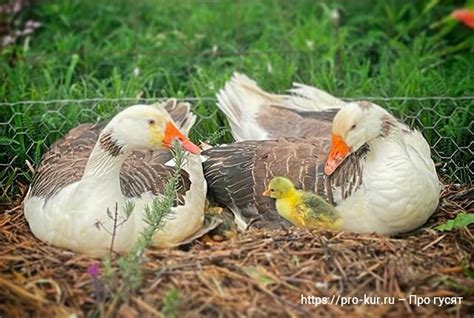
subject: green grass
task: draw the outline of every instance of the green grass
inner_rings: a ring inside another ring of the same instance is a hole
[[[31,39],[9,47],[0,54],[0,101],[11,102],[30,100],[142,97],[212,97],[235,70],[241,71],[256,79],[265,89],[282,92],[296,81],[318,86],[340,97],[375,96],[453,96],[474,95],[473,32],[453,21],[441,22],[453,9],[463,5],[458,1],[352,1],[255,1],[247,0],[167,1],[163,0],[115,1],[67,0],[40,4],[31,13],[43,26]],[[0,106],[0,180],[3,188],[11,189],[19,171],[28,178],[24,164],[26,158],[37,162],[48,145],[78,123],[106,118],[131,102],[95,102],[91,103],[64,103]],[[460,146],[447,168],[466,182],[471,182],[467,167],[472,160],[472,148],[468,148],[472,137],[474,100],[438,101],[379,101],[413,125],[428,127],[426,134],[430,144],[436,144],[437,160],[444,161]],[[212,143],[232,141],[229,133],[221,128],[226,125],[224,117],[217,112],[213,101],[197,101],[195,109],[201,119],[192,135],[192,139],[210,139]],[[331,18],[331,10],[340,9],[342,17],[338,25]]]

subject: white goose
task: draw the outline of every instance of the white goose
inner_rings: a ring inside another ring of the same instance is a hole
[[[81,125],[72,130],[63,138],[57,141],[44,156],[31,187],[24,201],[24,214],[35,237],[54,245],[91,255],[102,255],[107,252],[111,242],[111,234],[114,220],[109,216],[107,211],[113,215],[118,207],[118,223],[124,220],[124,208],[127,202],[133,202],[134,209],[130,219],[117,228],[114,246],[115,251],[125,251],[131,247],[145,225],[143,218],[144,207],[150,204],[162,190],[172,170],[164,164],[173,159],[169,151],[164,149],[171,147],[172,140],[179,139],[184,149],[194,154],[187,154],[187,159],[183,170],[178,204],[174,209],[174,216],[168,220],[164,229],[154,238],[157,246],[173,246],[199,232],[203,228],[206,186],[199,154],[200,149],[189,141],[185,135],[178,130],[175,123],[189,131],[196,117],[189,110],[189,104],[171,100],[164,106],[169,110],[175,121],[170,116],[167,112],[159,107],[136,105],[125,109],[104,126]]]
[[[273,202],[260,196],[271,178],[280,175],[288,177],[300,188],[314,192],[334,202],[344,222],[344,229],[359,232],[376,232],[386,234],[394,234],[409,231],[423,225],[436,209],[439,201],[440,187],[428,144],[419,131],[409,129],[381,107],[369,102],[357,102],[347,103],[315,88],[299,84],[292,90],[293,95],[272,95],[261,90],[256,83],[243,75],[236,74],[218,95],[218,106],[228,117],[234,137],[241,142],[208,150],[203,153],[210,158],[203,164],[210,194],[216,201],[229,207],[235,214],[237,223],[243,229],[249,226],[272,227],[278,224],[286,226],[285,222],[277,216]]]
[[[381,107],[371,103],[348,103],[337,114],[333,122],[331,148],[325,166],[326,175],[331,176],[336,170],[351,154],[355,154],[363,147],[367,148],[365,154],[355,156],[362,170],[361,179],[361,184],[358,189],[344,199],[339,197],[337,208],[344,221],[344,228],[357,232],[377,232],[387,234],[392,234],[404,232],[414,229],[424,224],[437,208],[440,194],[440,187],[434,164],[431,158],[429,146],[419,131],[410,129],[397,121],[394,117]]]

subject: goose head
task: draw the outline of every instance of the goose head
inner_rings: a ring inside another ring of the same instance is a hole
[[[109,140],[112,140],[116,145],[125,150],[138,149],[150,149],[171,148],[174,140],[179,141],[184,149],[195,154],[200,153],[199,147],[192,143],[177,127],[167,112],[157,108],[145,105],[136,105],[127,108],[115,116],[106,127],[102,133],[102,136],[110,136]]]
[[[295,193],[296,189],[292,181],[284,177],[274,177],[269,183],[267,188],[262,195],[277,199],[280,199],[290,197]]]
[[[331,146],[324,170],[326,175],[331,175],[350,154],[355,152],[365,144],[381,136],[385,135],[385,127],[389,118],[391,122],[392,116],[385,110],[379,106],[369,102],[362,101],[349,103],[338,112],[333,120]]]

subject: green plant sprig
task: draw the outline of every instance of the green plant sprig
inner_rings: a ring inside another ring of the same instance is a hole
[[[105,258],[103,264],[110,279],[121,277],[120,283],[114,285],[117,290],[117,296],[122,299],[127,299],[138,290],[143,281],[143,271],[142,267],[146,260],[145,254],[147,247],[151,245],[157,232],[163,229],[167,220],[173,216],[173,205],[176,199],[182,168],[186,159],[184,151],[179,143],[175,143],[172,152],[174,160],[174,170],[166,185],[162,196],[157,197],[150,206],[146,206],[143,220],[147,225],[142,232],[128,253],[119,257],[116,261],[119,276],[114,273],[110,256]]]

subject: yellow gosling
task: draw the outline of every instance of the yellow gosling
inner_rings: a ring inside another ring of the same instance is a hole
[[[335,208],[321,197],[309,192],[296,189],[292,181],[284,177],[274,177],[270,182],[266,190],[263,195],[276,199],[276,208],[279,214],[297,227],[316,228],[325,228],[334,230],[338,230],[342,228],[342,220]]]

